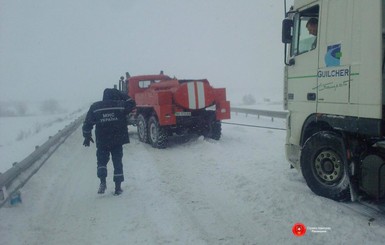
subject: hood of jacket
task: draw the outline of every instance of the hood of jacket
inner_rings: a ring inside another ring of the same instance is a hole
[[[121,92],[119,90],[112,88],[107,88],[104,90],[103,97],[103,101],[112,100],[121,100]]]

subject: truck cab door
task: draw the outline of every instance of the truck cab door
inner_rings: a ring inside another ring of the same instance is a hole
[[[318,63],[318,53],[317,36],[310,34],[307,28],[307,24],[314,14],[313,12],[318,12],[318,6],[316,10],[314,10],[314,6],[312,11],[299,12],[294,15],[293,22],[293,36],[288,55],[287,65],[285,69],[285,85],[287,105],[288,109],[293,113],[301,113],[305,116],[315,112],[317,105],[317,71],[319,66]]]
[[[287,122],[287,130],[286,145],[289,146],[286,153],[291,162],[299,162],[298,153],[300,149],[295,149],[301,145],[302,126],[308,117],[317,113],[317,100],[318,96],[317,79],[317,73],[319,65],[319,50],[317,36],[318,27],[311,31],[308,27],[308,23],[318,19],[319,13],[319,4],[308,5],[304,8],[294,12],[288,13],[287,18],[283,23],[282,41],[286,44],[285,64],[284,93],[284,108],[289,111]]]

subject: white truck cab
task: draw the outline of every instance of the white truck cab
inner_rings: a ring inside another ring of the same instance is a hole
[[[385,199],[385,120],[384,106],[385,102],[384,65],[385,22],[384,17],[385,0],[294,0],[294,4],[287,13],[282,25],[282,40],[285,45],[284,96],[285,109],[289,111],[287,122],[286,155],[291,165],[301,171],[308,185],[316,194],[336,200],[354,199],[359,196],[371,196],[378,200]],[[314,33],[309,26],[315,23],[316,28]]]

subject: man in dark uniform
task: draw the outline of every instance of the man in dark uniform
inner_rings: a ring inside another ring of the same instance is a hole
[[[83,134],[84,140],[83,145],[87,147],[90,146],[90,142],[94,142],[92,138],[92,130],[94,125],[96,125],[95,130],[96,142],[97,152],[96,150],[97,162],[97,177],[100,178],[100,184],[98,194],[103,194],[107,187],[106,183],[107,171],[107,164],[111,155],[114,168],[114,175],[113,180],[115,183],[115,194],[119,195],[122,193],[121,184],[124,180],[122,159],[123,155],[123,144],[129,143],[129,138],[127,124],[127,115],[132,111],[135,106],[135,102],[129,97],[123,94],[117,89],[110,89],[108,88],[104,90],[103,100],[92,104],[86,116],[83,126]]]

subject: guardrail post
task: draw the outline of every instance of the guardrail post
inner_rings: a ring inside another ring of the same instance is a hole
[[[7,191],[5,186],[3,186],[0,190],[0,201],[3,201],[7,199],[8,197]]]

